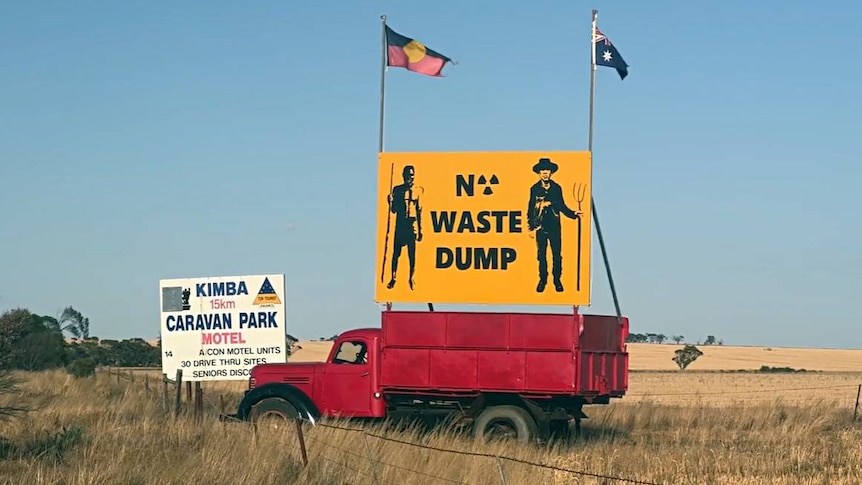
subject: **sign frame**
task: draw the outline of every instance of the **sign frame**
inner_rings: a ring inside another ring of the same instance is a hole
[[[162,372],[170,377],[175,375],[178,369],[183,369],[183,380],[188,382],[211,381],[247,380],[252,366],[263,363],[286,363],[288,354],[285,275],[281,273],[266,274],[160,279],[159,283],[161,352]]]
[[[376,303],[412,303],[588,306],[591,302],[592,284],[591,249],[592,237],[592,153],[588,151],[458,151],[454,152],[379,152],[376,209],[376,276],[374,298]],[[545,251],[544,263],[537,255],[543,247]]]

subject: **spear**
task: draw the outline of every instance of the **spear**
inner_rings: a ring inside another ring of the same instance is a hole
[[[392,202],[391,198],[394,172],[394,160],[391,165],[389,190],[387,200],[388,200],[387,207],[387,223],[386,234],[384,244],[383,260],[381,268],[380,280],[383,284],[388,250],[388,246],[391,223],[391,212]]]

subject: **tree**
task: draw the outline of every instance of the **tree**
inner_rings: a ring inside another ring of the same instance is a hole
[[[8,401],[3,397],[18,393],[18,381],[11,372],[21,339],[27,334],[27,329],[33,321],[33,315],[27,310],[17,308],[4,312],[0,317],[0,421],[14,417],[27,411],[26,407],[15,401]]]
[[[705,341],[704,341],[703,345],[713,345],[716,343],[716,339],[713,335],[709,335]]]
[[[642,343],[648,341],[648,336],[644,334],[634,333],[629,333],[626,339],[626,342],[631,343]]]
[[[67,331],[74,337],[80,339],[87,339],[89,336],[89,319],[83,316],[79,311],[75,310],[72,306],[67,306],[62,312],[57,320],[60,331]]]
[[[680,335],[674,335],[672,338],[673,341],[677,344],[679,344],[684,338],[684,336]]]
[[[25,309],[17,308],[4,312],[0,317],[0,368],[6,368],[28,370],[42,370],[65,365],[67,361],[67,347],[62,335],[56,324],[56,320],[51,317],[36,315]]]
[[[90,357],[79,359],[74,361],[67,367],[67,371],[72,375],[77,378],[91,377],[95,375],[96,363],[94,359]]]
[[[73,363],[75,361],[80,359],[91,358],[99,365],[109,365],[110,361],[109,356],[109,348],[102,346],[97,342],[89,340],[85,340],[74,345],[69,346],[69,361]]]
[[[680,370],[684,370],[699,357],[703,355],[703,352],[693,345],[687,345],[683,348],[675,351],[675,356],[671,359],[679,365]]]
[[[17,308],[4,312],[0,317],[0,369],[10,368],[15,357],[20,341],[28,332],[27,330],[32,319],[32,315],[28,310]]]
[[[666,338],[668,337],[664,334],[660,334],[662,333],[655,335],[655,340],[658,344],[662,344],[664,340],[668,339]]]
[[[112,341],[111,345],[105,349],[103,356],[104,360],[98,363],[104,365],[108,365],[122,367],[148,367],[161,365],[161,356],[159,348],[150,345],[141,339],[127,339],[120,341]]]
[[[17,369],[29,371],[38,371],[66,366],[68,362],[67,345],[59,331],[38,324],[20,340],[13,357],[12,366]]]
[[[286,353],[289,358],[292,355],[294,351],[299,349],[298,345],[297,347],[298,339],[290,334],[286,334]]]

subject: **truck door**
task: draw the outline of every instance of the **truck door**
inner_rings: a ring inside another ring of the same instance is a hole
[[[368,356],[369,346],[366,341],[357,339],[341,342],[331,361],[326,364],[323,395],[324,406],[328,413],[336,416],[351,417],[371,417],[372,388],[371,367]]]

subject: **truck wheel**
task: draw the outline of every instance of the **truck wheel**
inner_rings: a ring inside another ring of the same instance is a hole
[[[536,441],[538,433],[538,428],[536,422],[529,413],[520,407],[509,405],[502,405],[489,407],[482,411],[474,423],[474,436],[483,441],[496,438],[511,439],[526,443]]]
[[[270,397],[262,400],[252,407],[251,415],[252,421],[264,426],[275,429],[283,428],[287,426],[296,426],[291,422],[298,418],[299,414],[296,408],[288,401],[284,399],[276,397]]]

